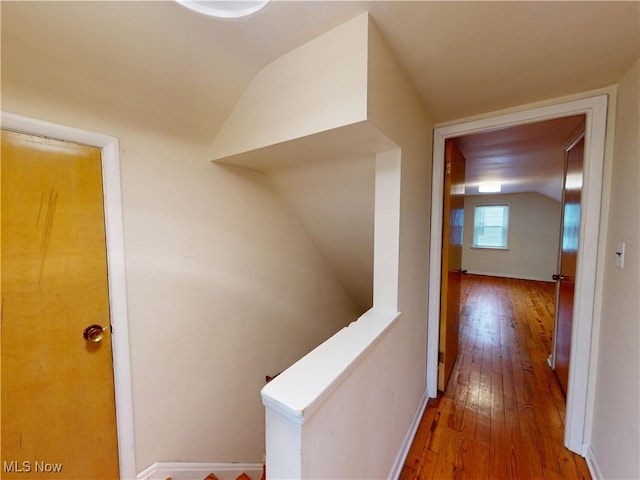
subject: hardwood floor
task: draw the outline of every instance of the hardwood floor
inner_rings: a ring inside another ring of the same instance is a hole
[[[563,447],[563,431],[565,412],[565,400],[554,372],[548,367],[547,359],[552,347],[555,284],[550,283],[471,275],[462,277],[460,346],[457,360],[445,392],[427,406],[399,479],[591,479],[585,460]]]

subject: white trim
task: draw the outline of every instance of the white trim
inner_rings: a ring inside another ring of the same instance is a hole
[[[472,204],[473,214],[471,244],[469,248],[474,249],[502,250],[506,251],[510,250],[509,245],[509,235],[511,227],[511,218],[512,202],[502,202],[496,201],[497,202],[479,201]],[[498,246],[476,245],[477,238],[476,231],[476,210],[480,207],[507,207],[507,213],[506,215],[507,219],[506,224],[501,227],[503,231],[504,240],[504,245]]]
[[[102,149],[103,184],[105,211],[105,220],[111,320],[113,327],[113,362],[120,476],[124,480],[131,480],[135,478],[135,452],[132,391],[125,275],[124,245],[119,162],[119,146],[117,138],[42,121],[2,111],[0,123],[2,127],[10,130],[98,147]]]
[[[592,448],[591,445],[586,444],[585,447],[585,452],[584,456],[590,473],[593,480],[599,480],[604,479],[604,477],[599,466]]]
[[[265,386],[261,391],[262,402],[265,407],[277,413],[289,421],[299,426],[303,425],[352,371],[365,359],[367,355],[390,330],[400,317],[400,312],[385,311],[374,307],[366,312],[357,320],[335,334],[284,371]]]
[[[397,480],[400,476],[407,456],[414,439],[416,433],[419,426],[428,403],[429,397],[427,391],[425,390],[417,409],[410,423],[410,424],[389,474],[388,479],[391,480]]]
[[[136,476],[137,480],[166,480],[169,476],[174,480],[202,480],[211,473],[215,474],[220,480],[235,480],[240,474],[245,473],[250,476],[253,480],[258,480],[262,475],[263,469],[263,465],[258,463],[204,463],[182,462],[157,462],[141,472]]]
[[[588,398],[594,393],[589,387],[589,371],[592,342],[592,328],[594,320],[594,306],[596,275],[596,260],[598,253],[598,245],[607,112],[607,95],[601,95],[588,98],[520,111],[496,115],[492,117],[434,129],[431,235],[430,250],[430,283],[428,317],[427,362],[427,388],[430,396],[435,397],[437,393],[437,365],[439,330],[441,252],[444,153],[444,142],[448,138],[495,129],[581,114],[585,114],[585,160],[580,243],[576,276],[576,291],[565,431],[565,445],[574,452],[582,454]]]
[[[399,280],[400,225],[401,173],[401,149],[396,149],[377,153],[375,158],[374,219],[374,265],[373,288],[373,308],[394,311],[398,310]]]

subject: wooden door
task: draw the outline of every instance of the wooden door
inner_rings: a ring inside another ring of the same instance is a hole
[[[1,292],[2,298],[1,351],[1,451],[3,479],[115,479],[119,478],[107,273],[100,149],[27,135],[3,131],[1,153]],[[83,338],[84,329],[93,324],[106,328],[101,339],[98,326],[94,330],[93,342]]]
[[[584,135],[567,150],[566,154],[563,192],[562,209],[561,242],[559,260],[559,273],[553,276],[558,283],[557,292],[555,346],[554,361],[556,374],[565,393],[567,394],[573,317],[576,266],[579,243],[581,207],[581,199],[583,172]]]
[[[445,169],[443,211],[443,239],[441,281],[441,302],[439,352],[438,381],[438,389],[444,391],[457,357],[460,307],[460,290],[461,276],[463,272],[462,262],[463,229],[464,223],[465,159],[453,140],[447,140],[445,146]]]

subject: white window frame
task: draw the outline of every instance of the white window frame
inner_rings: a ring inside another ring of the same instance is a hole
[[[472,248],[477,249],[506,250],[509,248],[509,237],[510,219],[511,203],[496,202],[494,203],[479,203],[473,205],[473,229]],[[506,216],[506,221],[503,230],[504,244],[499,246],[483,245],[477,245],[477,232],[476,213],[477,209],[482,207],[506,207],[507,211]]]

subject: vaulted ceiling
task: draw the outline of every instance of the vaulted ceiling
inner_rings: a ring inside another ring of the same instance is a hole
[[[564,155],[566,150],[584,130],[584,115],[573,116],[469,135],[457,138],[456,142],[466,158],[466,191],[468,195],[478,194],[478,186],[482,183],[500,183],[502,193],[536,192],[558,201],[561,201],[564,164]]]
[[[207,18],[170,1],[88,1],[73,2],[1,1],[2,31],[2,89],[16,95],[29,95],[45,102],[63,102],[68,109],[81,111],[88,104],[128,125],[140,123],[194,141],[210,143],[255,74],[274,59],[364,11],[369,11],[377,26],[415,84],[435,122],[443,122],[490,111],[614,84],[640,55],[639,2],[448,2],[424,1],[273,1],[264,10],[246,19],[226,20]]]
[[[39,110],[60,112],[61,117],[43,119],[59,123],[76,124],[101,112],[100,132],[119,137],[131,129],[146,130],[209,146],[256,74],[273,60],[367,10],[420,94],[434,122],[444,123],[497,110],[613,85],[640,56],[640,1],[469,2],[447,1],[272,1],[264,10],[246,19],[216,20],[192,12],[171,1],[0,1],[2,45],[2,109],[38,117]],[[371,159],[348,159],[341,168],[332,163],[319,183],[317,171],[279,172],[273,175],[274,183],[364,310],[371,297],[373,173]],[[509,178],[507,191],[537,191],[555,198],[558,193],[558,158],[549,163],[545,148],[556,148],[575,129],[577,118],[535,127],[531,126],[459,139],[468,158],[471,185],[490,175]],[[358,235],[345,239],[341,219],[352,225],[356,218],[360,222]],[[334,198],[345,199],[338,205],[323,200],[328,188]]]

